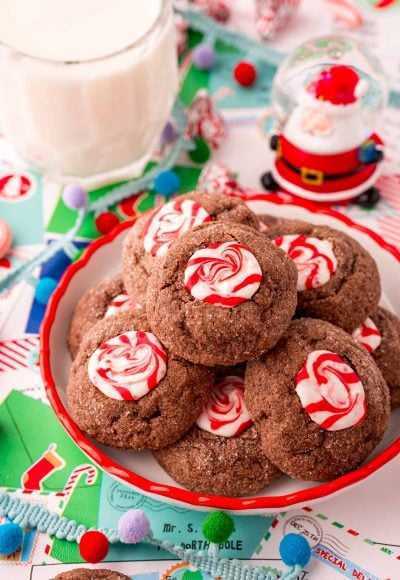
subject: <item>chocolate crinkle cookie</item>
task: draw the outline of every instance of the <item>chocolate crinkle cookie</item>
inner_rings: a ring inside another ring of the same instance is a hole
[[[262,233],[266,234],[268,238],[272,239],[272,240],[281,235],[285,228],[289,226],[293,228],[303,227],[311,225],[309,223],[302,220],[285,218],[274,216],[267,214],[263,214],[258,216],[260,224],[259,228]]]
[[[272,242],[285,251],[294,261],[298,269],[298,300],[297,315],[326,320],[350,333],[364,321],[377,308],[381,294],[381,289],[379,273],[375,262],[368,252],[363,249],[358,242],[344,233],[326,226],[319,226],[296,220],[289,220],[284,224],[280,225],[280,234]]]
[[[124,574],[112,570],[106,569],[96,569],[78,568],[59,574],[54,577],[54,580],[96,580],[100,579],[109,580],[132,580]]]
[[[71,321],[67,342],[72,357],[74,359],[84,336],[88,330],[92,328],[94,324],[106,317],[122,312],[134,309],[142,312],[144,317],[145,303],[145,294],[133,300],[126,292],[122,278],[122,273],[112,277],[106,278],[84,294],[78,302],[74,310]],[[138,311],[138,316],[142,315]]]
[[[342,330],[324,321],[309,319],[294,320],[275,348],[247,366],[245,378],[245,401],[250,414],[260,434],[263,451],[272,462],[285,473],[295,478],[318,481],[330,480],[358,466],[380,442],[388,424],[390,409],[389,390],[376,364],[366,351],[357,341]]]
[[[173,242],[182,234],[202,224],[218,221],[243,224],[258,229],[259,224],[258,219],[245,203],[239,199],[230,197],[224,194],[215,193],[193,192],[176,198],[167,203],[156,208],[139,219],[128,233],[124,241],[122,257],[124,282],[128,292],[133,296],[140,296],[146,293],[148,278],[158,258],[164,256]]]
[[[274,346],[288,326],[296,308],[296,286],[297,272],[294,264],[283,251],[276,247],[261,233],[244,225],[221,223],[216,223],[185,234],[176,241],[150,277],[147,296],[147,315],[152,329],[164,344],[175,354],[193,362],[211,366],[236,364],[256,357]]]
[[[242,372],[237,369],[230,369],[217,377],[211,397],[194,425],[187,434],[171,446],[154,452],[155,458],[170,476],[182,485],[193,492],[226,496],[241,496],[255,493],[265,488],[278,478],[282,474],[266,457],[262,451],[260,438],[250,418],[244,402],[244,383]]]
[[[400,321],[394,314],[379,306],[378,309],[365,320],[364,323],[353,332],[353,336],[361,343],[372,356],[380,370],[389,388],[392,408],[400,406]]]
[[[168,351],[151,331],[148,325],[134,311],[113,316],[97,323],[85,336],[72,366],[67,396],[71,416],[80,428],[97,441],[115,448],[136,449],[157,449],[173,443],[189,430],[196,420],[211,393],[214,381],[214,370],[181,359]]]

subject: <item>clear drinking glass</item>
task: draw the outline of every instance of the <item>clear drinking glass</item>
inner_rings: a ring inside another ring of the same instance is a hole
[[[30,164],[57,177],[94,178],[134,175],[141,170],[148,159],[171,112],[178,86],[177,58],[173,14],[171,0],[160,0],[160,10],[153,24],[146,33],[126,48],[99,58],[69,62],[63,62],[31,56],[0,42],[0,126],[3,134]]]

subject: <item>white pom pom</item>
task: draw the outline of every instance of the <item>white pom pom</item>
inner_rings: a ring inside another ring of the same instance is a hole
[[[354,93],[357,98],[360,98],[364,96],[368,93],[369,89],[369,84],[367,80],[366,79],[362,79],[360,80],[359,80],[355,88],[355,89]]]

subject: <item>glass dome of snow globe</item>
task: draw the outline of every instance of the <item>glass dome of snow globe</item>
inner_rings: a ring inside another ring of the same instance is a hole
[[[296,48],[284,61],[279,68],[275,76],[272,89],[272,101],[276,118],[279,124],[284,125],[293,110],[304,92],[312,92],[314,86],[323,76],[327,81],[336,67],[344,67],[338,70],[336,90],[339,94],[341,90],[340,83],[341,78],[347,85],[359,82],[358,88],[355,92],[355,97],[360,99],[364,119],[370,130],[375,125],[378,115],[386,105],[387,99],[387,86],[384,71],[379,61],[365,47],[361,41],[343,36],[324,36],[307,41]]]

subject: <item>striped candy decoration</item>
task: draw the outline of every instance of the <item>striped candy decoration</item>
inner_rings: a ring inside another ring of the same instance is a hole
[[[217,161],[210,161],[203,169],[200,175],[197,188],[198,190],[210,193],[224,193],[231,196],[242,198],[246,198],[247,195],[253,191],[249,188],[243,187],[237,182],[233,173],[225,164]]]
[[[192,0],[194,4],[204,9],[206,14],[212,18],[219,22],[225,22],[229,19],[231,12],[229,1],[223,0]]]
[[[33,336],[10,340],[0,342],[0,372],[14,371],[25,368],[29,368],[30,364],[29,363],[32,352],[39,347],[39,337],[36,335]]]
[[[326,0],[327,5],[334,19],[342,24],[349,29],[354,29],[360,26],[363,21],[363,17],[360,11],[355,4],[353,0]]]
[[[107,309],[105,313],[105,317],[111,316],[116,314],[120,312],[127,311],[135,307],[136,305],[128,294],[122,293],[114,297],[108,305]]]
[[[259,288],[262,280],[262,272],[259,264],[255,257],[247,247],[236,242],[214,243],[206,248],[196,251],[188,262],[184,274],[185,287],[191,293],[193,297],[216,306],[231,308],[251,298]]]
[[[331,242],[313,237],[307,237],[303,235],[287,235],[278,237],[274,241],[275,245],[284,250],[295,263],[298,271],[297,291],[302,291],[319,287],[327,283],[337,268],[337,261],[333,250],[333,246]]]
[[[118,400],[137,400],[144,396],[158,384],[166,374],[167,355],[157,338],[152,333],[139,331],[129,331],[111,339],[100,345],[90,358],[88,364],[88,373],[90,381],[106,396]]]
[[[360,344],[366,348],[366,350],[370,353],[374,352],[380,345],[382,340],[382,334],[375,324],[372,319],[368,317],[363,324],[358,327],[352,334],[353,337],[357,339]]]
[[[244,379],[238,376],[229,375],[218,381],[215,385],[209,401],[196,421],[197,425],[203,430],[216,435],[227,437],[237,436],[248,428],[252,423],[244,401]]]
[[[264,40],[269,38],[284,28],[291,17],[298,7],[299,0],[256,0],[256,9],[257,13],[256,28],[258,33]]]
[[[179,236],[193,228],[206,222],[211,221],[211,217],[199,203],[188,199],[178,199],[175,200],[162,206],[151,215],[145,226],[143,233],[143,244],[145,251],[154,256],[164,256],[167,252],[170,246]]]
[[[201,138],[207,141],[215,149],[219,147],[226,134],[225,124],[223,118],[218,111],[213,102],[206,89],[200,89],[195,96],[191,104],[186,111],[187,123],[185,135],[187,139]]]
[[[366,403],[363,385],[355,371],[337,354],[326,350],[318,350],[310,353],[304,363],[295,380],[295,386],[296,392],[299,397],[303,408],[311,420],[327,431],[336,431],[355,426],[366,417]]]

